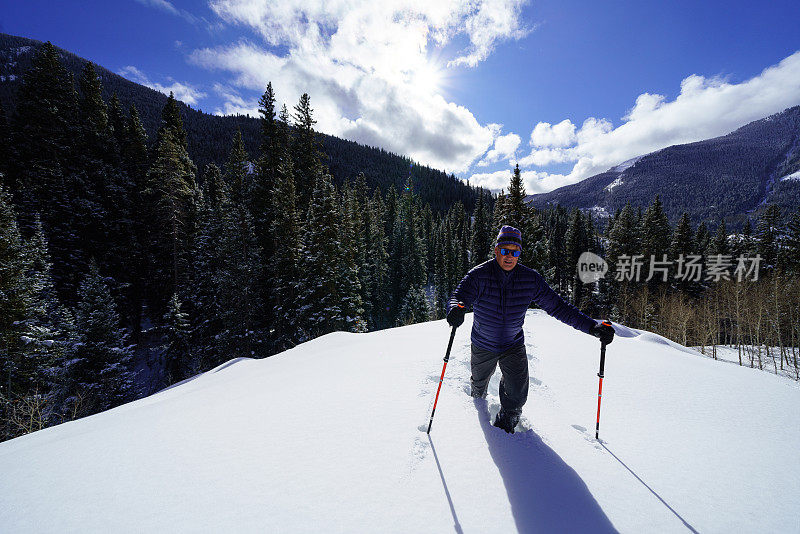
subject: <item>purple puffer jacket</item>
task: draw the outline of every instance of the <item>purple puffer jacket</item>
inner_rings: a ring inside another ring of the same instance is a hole
[[[524,335],[522,329],[526,311],[531,302],[535,302],[551,316],[587,334],[596,322],[565,301],[551,289],[542,276],[535,270],[518,263],[510,272],[504,271],[494,258],[477,266],[468,272],[459,284],[449,302],[448,311],[458,302],[462,302],[468,307],[473,306],[474,314],[471,342],[482,348],[495,352],[502,352],[520,344],[524,344]]]

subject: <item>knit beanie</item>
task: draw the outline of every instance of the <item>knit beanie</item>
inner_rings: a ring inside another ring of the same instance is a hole
[[[496,240],[496,245],[498,246],[514,244],[519,246],[520,250],[522,250],[522,239],[520,230],[511,226],[506,225],[501,228]]]

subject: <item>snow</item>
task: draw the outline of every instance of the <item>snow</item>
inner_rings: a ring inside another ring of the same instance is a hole
[[[623,183],[622,178],[623,177],[619,176],[609,184],[604,189],[610,192],[616,187],[622,184]]]
[[[781,181],[790,180],[800,180],[800,170],[797,171],[791,174],[785,176],[781,178]]]
[[[606,218],[611,217],[605,207],[595,205],[589,209],[592,216],[596,218]]]
[[[0,524],[6,532],[149,532],[450,532],[797,532],[800,500],[800,430],[793,407],[800,405],[800,385],[786,378],[713,360],[651,333],[617,326],[618,336],[607,350],[600,433],[602,444],[594,440],[599,358],[598,340],[563,325],[540,311],[529,311],[525,328],[531,379],[529,397],[518,432],[511,437],[489,423],[498,409],[499,372],[490,381],[488,402],[469,398],[469,335],[473,314],[457,332],[429,438],[425,433],[450,331],[444,320],[365,334],[332,333],[265,360],[240,358],[149,397],[85,419],[49,428],[0,444]]]
[[[742,364],[752,368],[758,368],[760,356],[763,371],[793,379],[798,379],[798,375],[792,364],[781,363],[782,358],[780,347],[774,347],[743,345],[740,350],[736,345],[716,345],[716,360],[739,365],[740,353]],[[703,352],[706,357],[714,358],[713,347],[707,346],[705,347],[693,347],[698,351]],[[794,357],[791,348],[784,348],[787,352],[786,357],[793,362]]]
[[[616,172],[621,173],[633,166],[644,156],[638,156],[625,161],[616,166],[611,168],[609,172]]]

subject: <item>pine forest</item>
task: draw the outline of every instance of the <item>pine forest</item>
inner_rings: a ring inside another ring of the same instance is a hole
[[[106,100],[95,68],[89,63],[75,80],[63,65],[54,46],[42,45],[20,84],[13,111],[0,109],[0,441],[95,413],[147,395],[239,357],[264,358],[333,331],[364,332],[443,318],[449,297],[467,270],[491,258],[497,229],[506,224],[522,229],[524,245],[521,263],[538,270],[558,293],[588,314],[657,333],[715,357],[718,345],[736,348],[740,364],[781,372],[800,380],[800,310],[800,210],[789,214],[772,205],[736,234],[727,233],[724,222],[694,225],[686,213],[673,227],[657,197],[646,207],[627,205],[608,218],[594,218],[591,212],[554,206],[536,210],[529,206],[518,166],[500,195],[470,187],[469,201],[435,202],[420,194],[416,164],[410,163],[403,176],[387,177],[383,190],[361,172],[335,181],[320,142],[310,96],[305,93],[292,108],[279,107],[270,83],[260,99],[257,144],[239,129],[229,141],[224,161],[193,162],[180,106],[171,95],[163,107],[157,132],[149,136],[135,105],[113,96]],[[587,250],[605,258],[613,269],[638,255],[671,264],[655,277],[645,262],[641,277],[610,276],[583,284],[575,266]],[[733,275],[681,277],[673,270],[689,255],[703,261],[758,256],[760,261],[744,282]]]

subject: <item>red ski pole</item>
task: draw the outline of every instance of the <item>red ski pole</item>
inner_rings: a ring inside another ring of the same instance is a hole
[[[604,367],[606,348],[606,343],[601,343],[601,350],[600,367],[598,375],[599,379],[598,404],[597,414],[596,431],[596,439],[599,440],[600,409],[601,405],[602,391],[602,387],[604,375]],[[603,325],[612,326],[610,322],[606,321],[601,322]]]
[[[453,325],[448,345],[444,359],[444,363],[438,386],[434,404],[430,419],[428,428],[427,433],[430,434],[432,423],[434,417],[435,411],[445,372],[452,346],[457,327]],[[460,307],[463,307],[462,303],[457,305]]]

